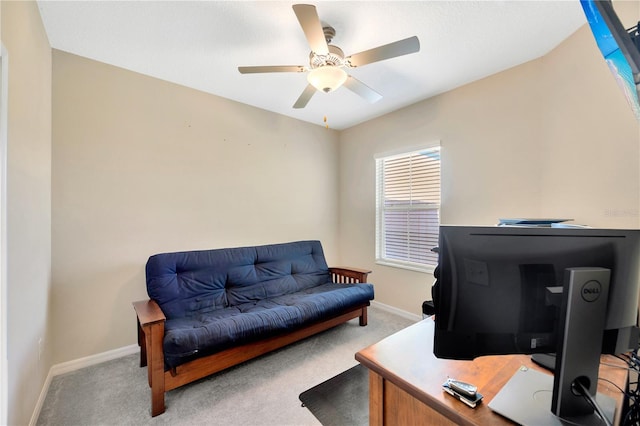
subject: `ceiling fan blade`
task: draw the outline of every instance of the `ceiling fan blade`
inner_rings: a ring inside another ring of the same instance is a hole
[[[316,89],[313,85],[309,84],[307,86],[302,93],[293,106],[293,108],[298,109],[304,108],[307,104],[316,91]]]
[[[313,52],[320,55],[327,55],[329,52],[322,25],[318,16],[315,6],[303,4],[293,5],[293,9],[304,32],[306,38]]]
[[[352,67],[362,66],[367,64],[392,58],[412,53],[418,52],[420,49],[420,44],[417,36],[412,37],[381,46],[352,55],[346,58],[345,61]]]
[[[302,66],[297,65],[293,66],[241,66],[237,68],[241,74],[260,73],[285,72],[304,72],[305,68]]]
[[[374,103],[382,99],[382,95],[377,92],[359,80],[349,75],[343,86],[362,97],[370,103]]]

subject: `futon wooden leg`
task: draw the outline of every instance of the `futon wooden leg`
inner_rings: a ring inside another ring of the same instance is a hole
[[[155,417],[165,412],[165,393],[164,358],[162,348],[162,342],[164,334],[164,328],[163,324],[153,324],[148,329],[146,336],[148,347],[148,352],[150,355],[148,369],[151,388],[151,415]]]
[[[152,409],[151,413],[152,417],[154,417],[164,413],[165,412],[164,395],[164,388],[163,390],[152,388]]]
[[[367,308],[366,306],[362,308],[362,313],[360,317],[359,318],[359,325],[362,326],[366,326],[367,324]]]
[[[144,367],[147,366],[147,354],[146,341],[144,331],[141,326],[139,320],[137,320],[138,330],[138,344],[140,348],[140,367]]]

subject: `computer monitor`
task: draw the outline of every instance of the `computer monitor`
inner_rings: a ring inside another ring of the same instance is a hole
[[[621,353],[637,348],[638,299],[640,284],[640,230],[616,230],[581,228],[440,226],[439,263],[433,293],[436,325],[435,329],[434,352],[438,358],[471,359],[482,355],[557,353],[548,413],[563,418],[592,417],[593,409],[583,396],[574,395],[577,382],[583,383],[592,396],[596,396],[598,369],[601,353]],[[531,373],[521,380],[534,382]],[[528,396],[518,400],[516,405],[523,405]],[[513,420],[526,424],[528,420],[519,418]],[[521,389],[522,392],[536,392],[536,389]],[[525,410],[540,411],[534,407],[524,407]]]
[[[638,25],[625,29],[614,9],[611,0],[580,0],[580,2],[598,47],[626,98],[636,118],[640,121],[640,35]]]

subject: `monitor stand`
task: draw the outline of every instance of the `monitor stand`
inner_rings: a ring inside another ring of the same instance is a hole
[[[587,388],[587,392],[594,398],[607,418],[612,421],[615,410],[615,404],[612,399],[596,393],[603,333],[605,325],[610,273],[609,269],[597,268],[567,268],[565,272],[565,281],[563,286],[555,370],[553,376],[524,367],[520,368],[489,404],[490,408],[500,414],[523,425],[562,425],[571,424],[588,425],[605,423],[600,418],[586,398],[575,391],[574,384],[580,382]],[[548,290],[557,292],[557,288]]]
[[[589,415],[561,419],[552,413],[551,408],[553,389],[553,376],[527,368],[523,365],[513,376],[494,398],[489,402],[489,407],[495,412],[521,425],[530,426],[548,425],[553,426],[564,426],[572,424],[589,426],[593,425],[602,426],[603,422],[597,414],[593,413]],[[614,399],[597,392],[596,399],[601,408],[612,424],[614,416],[616,403]]]
[[[530,356],[532,361],[548,370],[553,372],[555,369],[556,358],[555,354],[541,353],[537,353]]]

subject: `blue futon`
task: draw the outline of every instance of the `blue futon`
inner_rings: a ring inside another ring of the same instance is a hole
[[[300,241],[288,243],[259,246],[157,254],[150,257],[146,266],[147,290],[150,300],[133,303],[138,319],[138,333],[141,350],[141,366],[147,366],[152,396],[152,417],[163,413],[165,392],[357,317],[363,327],[367,322],[367,307],[374,296],[373,286],[365,282],[369,271],[352,268],[328,268],[320,241]]]

